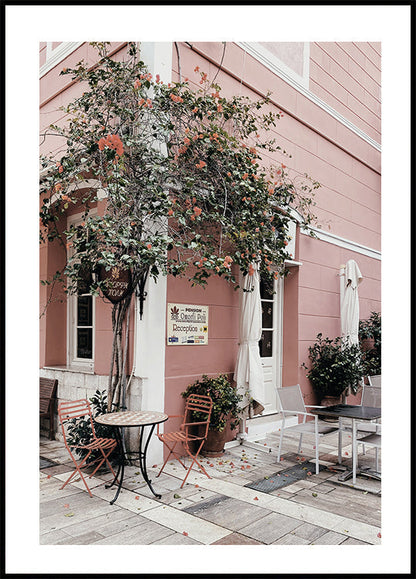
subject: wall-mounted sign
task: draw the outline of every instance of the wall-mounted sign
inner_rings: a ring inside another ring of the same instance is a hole
[[[167,345],[201,345],[208,344],[208,316],[209,306],[178,304],[169,303],[167,315]]]
[[[100,280],[107,282],[106,287],[102,289],[104,296],[109,299],[112,303],[116,303],[120,301],[130,293],[132,283],[130,270],[115,266],[107,271],[104,266],[100,268],[99,275]]]

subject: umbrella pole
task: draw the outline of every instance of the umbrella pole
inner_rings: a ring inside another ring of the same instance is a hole
[[[341,320],[341,313],[345,290],[345,264],[341,264],[340,267],[339,275],[340,279],[340,322]],[[346,404],[346,395],[345,391],[342,395],[341,400],[342,404]]]
[[[246,430],[246,419],[247,418],[243,417],[240,419],[239,426],[239,432],[237,436],[241,445],[243,444],[247,437]]]
[[[340,267],[339,278],[340,276],[340,312],[344,296],[345,288],[345,264],[341,264]]]

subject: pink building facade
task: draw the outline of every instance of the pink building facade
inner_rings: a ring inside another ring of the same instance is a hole
[[[319,332],[331,338],[340,335],[340,266],[353,258],[364,276],[359,291],[360,319],[366,319],[372,311],[381,312],[381,47],[379,43],[356,42],[232,43],[203,42],[155,43],[147,42],[140,45],[141,58],[165,83],[187,77],[198,82],[194,70],[197,65],[220,85],[225,95],[246,94],[254,100],[271,92],[271,108],[284,113],[275,130],[278,143],[291,156],[274,159],[285,163],[294,174],[308,174],[321,184],[316,196],[318,224],[314,239],[305,233],[300,222],[293,220],[292,259],[287,264],[289,276],[275,281],[275,296],[263,296],[263,335],[261,349],[266,395],[264,415],[247,420],[247,437],[256,437],[277,427],[279,416],[275,388],[300,383],[307,404],[314,404],[314,396],[302,364],[308,362],[308,349]],[[186,280],[167,277],[148,284],[142,321],[137,314],[138,304],[132,304],[130,367],[129,407],[133,409],[162,410],[170,414],[179,414],[184,406],[181,394],[189,384],[204,374],[226,373],[232,378],[235,366],[239,339],[239,293],[220,278],[211,278],[206,289],[190,287]],[[92,298],[83,305],[88,311],[87,323],[80,330],[76,297],[50,302],[40,322],[41,345],[40,360],[41,375],[58,378],[58,398],[71,399],[91,396],[97,388],[106,390],[111,353],[111,306],[100,298]],[[60,119],[59,107],[76,97],[80,88],[58,72],[84,59],[93,65],[94,52],[87,43],[40,43],[40,109],[41,129]],[[208,344],[174,344],[168,342],[168,311],[171,304],[208,307]],[[56,246],[42,245],[40,252],[41,280],[54,273],[65,257]],[[41,285],[41,310],[48,303],[50,287]],[[155,461],[161,458],[161,445],[156,440],[150,451]],[[58,151],[59,145],[47,141],[41,145],[41,152]],[[80,218],[82,208],[74,206],[66,219],[75,221]],[[126,48],[124,43],[112,43],[113,53],[121,57]],[[100,202],[94,210],[101,212]]]

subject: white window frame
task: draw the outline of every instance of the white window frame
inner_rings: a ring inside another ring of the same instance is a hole
[[[94,371],[95,361],[95,332],[96,328],[95,311],[95,296],[92,296],[92,359],[78,358],[76,354],[77,338],[76,334],[77,330],[77,294],[68,295],[67,302],[67,366],[74,369]],[[68,216],[67,221],[68,228],[72,225],[80,225],[83,220],[82,214],[75,214],[77,215]],[[90,214],[96,213],[96,210],[91,210]],[[72,254],[69,250],[69,256]],[[90,294],[82,294],[85,295],[92,295]]]
[[[324,101],[309,89],[309,65],[310,43],[305,41],[303,76],[299,75],[258,43],[254,42],[236,42],[237,45],[264,65],[304,96],[334,118],[338,122],[345,126],[379,152],[381,152],[381,144],[376,141],[371,137]]]
[[[44,64],[40,67],[40,78],[44,76],[48,72],[62,61],[84,43],[80,42],[63,42],[53,49],[52,46],[53,43],[47,40],[46,45],[46,60]]]
[[[260,43],[256,42],[238,42],[237,44],[249,54],[255,58],[276,74],[293,85],[294,84],[301,86],[305,89],[309,89],[309,70],[310,42],[303,42],[303,59],[302,76],[297,73]]]
[[[273,304],[273,313],[272,328],[262,328],[262,331],[272,331],[272,357],[261,357],[262,365],[268,364],[268,361],[273,360],[272,372],[275,389],[281,387],[282,383],[283,353],[283,313],[284,291],[284,278],[280,276],[273,281],[273,289],[274,293],[272,299],[261,299],[262,302]],[[276,408],[269,411],[264,411],[261,416],[275,414],[279,411],[277,398],[276,400]]]

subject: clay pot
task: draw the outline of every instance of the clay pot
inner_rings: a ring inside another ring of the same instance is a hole
[[[224,447],[226,439],[226,429],[221,432],[214,430],[209,429],[208,432],[207,439],[204,444],[201,451],[201,455],[208,457],[218,457],[224,455]]]
[[[341,397],[339,396],[326,396],[321,400],[320,405],[325,406],[330,406],[338,404],[340,404],[341,400]]]
[[[375,344],[375,342],[374,338],[363,338],[361,341],[361,349],[364,351],[368,351],[373,349]]]

